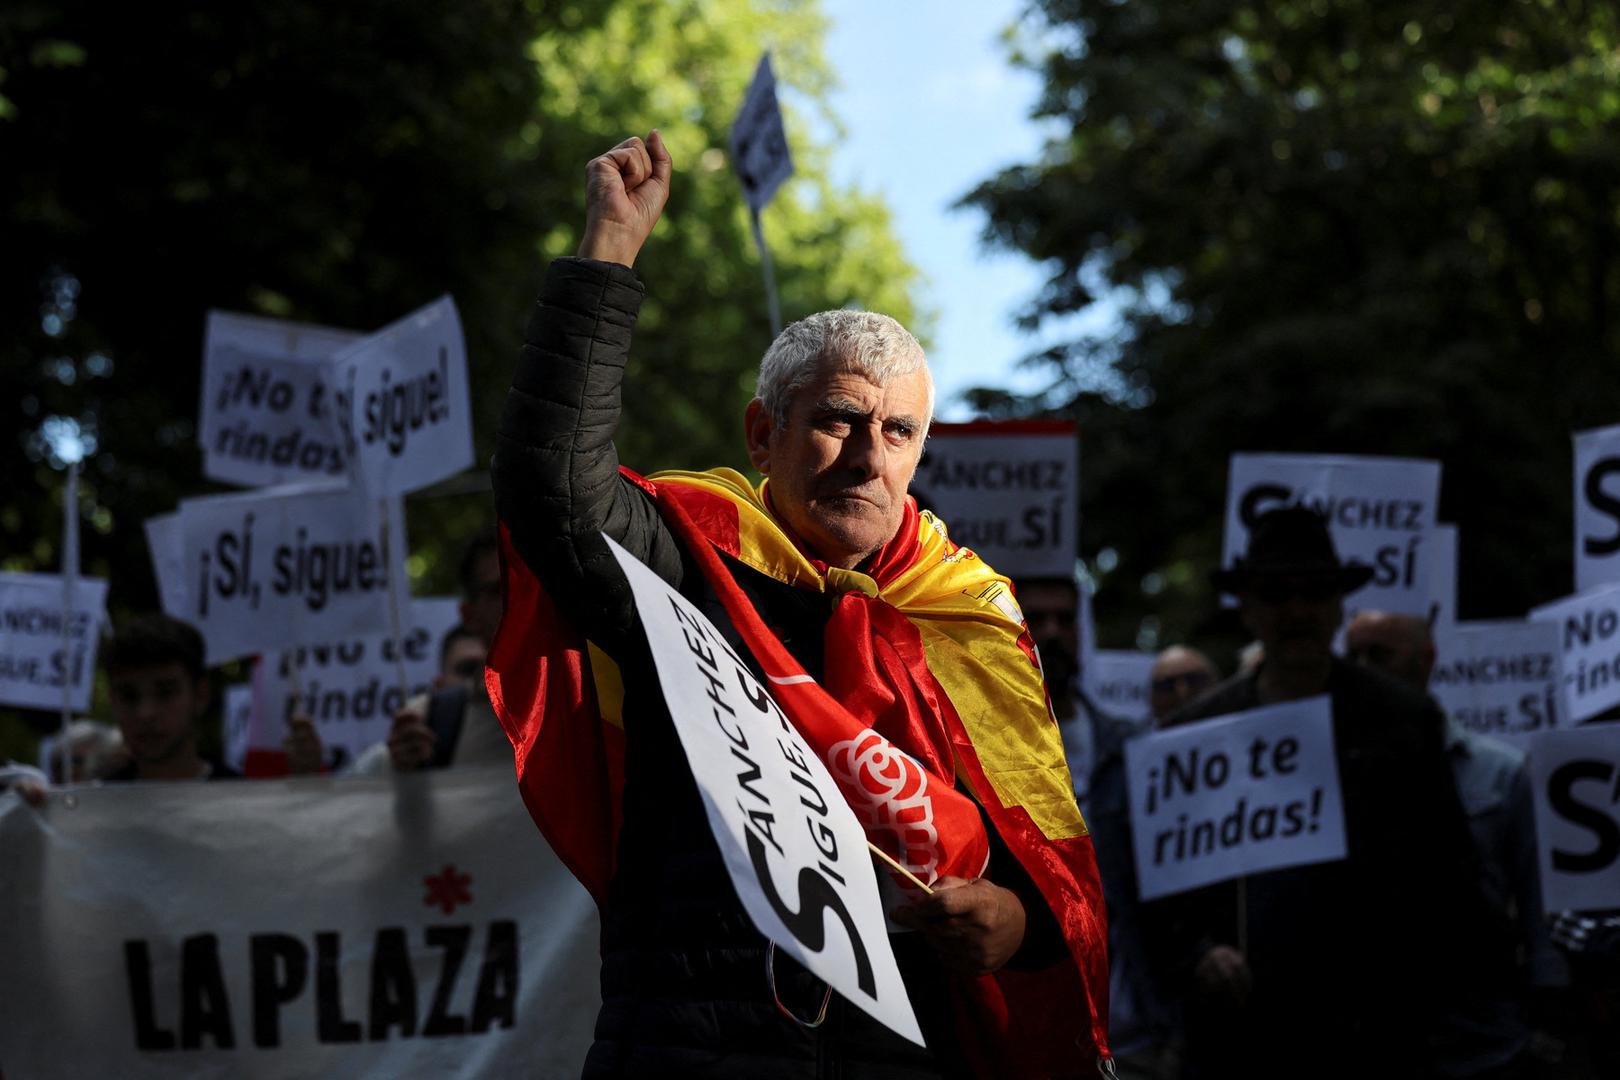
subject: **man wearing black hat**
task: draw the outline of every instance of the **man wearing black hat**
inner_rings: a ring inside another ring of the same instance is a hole
[[[1342,861],[1280,870],[1206,888],[1149,905],[1161,964],[1187,995],[1187,1073],[1194,1077],[1431,1077],[1438,1006],[1466,990],[1481,954],[1500,947],[1502,934],[1491,926],[1478,896],[1467,824],[1445,759],[1440,718],[1428,699],[1382,674],[1347,664],[1331,652],[1346,595],[1370,580],[1372,568],[1339,560],[1323,517],[1308,509],[1290,506],[1266,512],[1253,524],[1246,554],[1213,578],[1218,587],[1237,596],[1243,623],[1264,646],[1264,659],[1256,671],[1239,674],[1165,720],[1164,727],[1322,694],[1330,695],[1349,855]]]

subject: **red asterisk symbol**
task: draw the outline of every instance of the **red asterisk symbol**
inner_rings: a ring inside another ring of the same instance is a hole
[[[470,875],[458,873],[453,865],[447,863],[438,875],[430,875],[422,878],[427,891],[423,901],[425,906],[439,906],[446,915],[452,914],[457,905],[471,903],[473,898],[468,888],[472,880]]]

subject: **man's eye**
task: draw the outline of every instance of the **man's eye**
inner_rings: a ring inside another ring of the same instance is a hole
[[[842,437],[849,433],[851,426],[849,419],[835,416],[821,418],[817,425],[819,429],[830,434]]]
[[[905,425],[893,425],[886,429],[888,437],[897,444],[902,445],[911,441],[915,435],[914,429]]]

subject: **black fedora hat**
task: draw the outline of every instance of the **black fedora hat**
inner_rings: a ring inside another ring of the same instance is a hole
[[[1349,594],[1367,583],[1375,573],[1372,567],[1358,562],[1340,562],[1327,523],[1321,514],[1302,506],[1289,506],[1266,511],[1258,517],[1250,528],[1247,551],[1229,567],[1213,572],[1212,581],[1222,592],[1239,593],[1252,588],[1257,580],[1284,578],[1324,581],[1341,595]]]

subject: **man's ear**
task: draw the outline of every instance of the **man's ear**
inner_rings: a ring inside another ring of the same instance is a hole
[[[762,474],[769,475],[769,441],[775,426],[773,417],[762,401],[756,397],[748,405],[745,412],[745,436],[750,460],[755,469]]]

